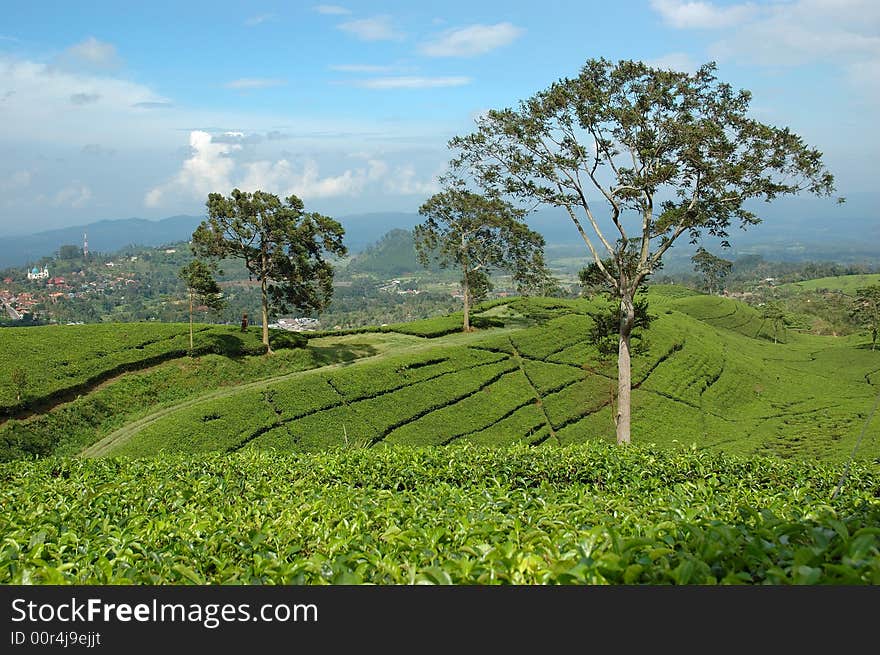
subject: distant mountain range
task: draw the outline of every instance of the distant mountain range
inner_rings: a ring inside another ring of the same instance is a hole
[[[203,218],[189,215],[180,215],[158,220],[150,220],[139,218],[100,221],[88,224],[46,231],[26,236],[13,236],[0,238],[0,268],[35,264],[43,257],[51,256],[63,245],[83,245],[83,235],[87,234],[90,251],[111,253],[130,245],[155,246],[188,240]],[[414,213],[371,213],[339,218],[346,230],[345,243],[352,252],[358,252],[378,240],[391,229],[410,229],[421,221],[419,215]]]
[[[769,205],[757,203],[751,209],[764,219],[763,223],[744,232],[737,229],[731,230],[732,254],[759,253],[770,259],[821,259],[847,261],[880,257],[880,193],[863,193],[850,195],[844,205],[836,205],[830,200],[820,202],[805,198],[781,199]],[[94,252],[114,252],[128,245],[156,246],[188,240],[202,217],[179,215],[156,221],[137,218],[102,221],[23,236],[13,236],[0,239],[0,268],[32,264],[55,253],[61,245],[82,244],[83,234],[87,232],[90,250]],[[357,253],[395,229],[411,229],[424,219],[416,213],[376,212],[339,218],[346,230],[346,243],[352,253]],[[528,220],[532,228],[542,233],[548,244],[569,244],[582,247],[579,235],[567,215],[562,210],[542,210],[531,215]]]

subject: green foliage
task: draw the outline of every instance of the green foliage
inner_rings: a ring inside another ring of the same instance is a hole
[[[314,212],[305,212],[303,202],[293,194],[282,202],[276,195],[260,191],[249,193],[234,189],[228,198],[216,193],[209,194],[207,202],[208,218],[193,233],[192,247],[196,255],[215,259],[234,258],[242,260],[249,273],[261,282],[261,298],[264,324],[268,320],[270,306],[283,313],[291,307],[306,311],[319,311],[326,306],[332,295],[333,269],[325,255],[344,256],[347,251],[342,242],[344,231],[338,221]],[[265,324],[263,342],[269,346]]]
[[[722,289],[724,280],[730,273],[733,265],[732,261],[721,258],[700,247],[690,260],[694,263],[694,270],[700,273],[703,278],[703,284],[710,294],[714,292],[718,292]]]
[[[597,275],[623,308],[619,339],[627,340],[632,326],[632,302],[642,283],[658,269],[667,250],[685,233],[694,244],[705,234],[726,240],[732,224],[745,228],[760,221],[746,204],[755,199],[769,200],[806,191],[826,196],[834,192],[833,177],[825,168],[820,151],[789,130],[764,124],[749,116],[750,93],[717,80],[714,63],[705,64],[692,74],[651,67],[643,62],[589,59],[575,78],[562,79],[513,108],[490,110],[478,118],[476,132],[452,139],[448,145],[458,153],[450,164],[456,175],[472,178],[489,196],[564,208],[577,227],[594,262],[596,271],[586,271],[585,282],[591,284]],[[630,408],[628,403],[619,406],[618,441],[630,442]],[[594,198],[609,212],[611,228],[603,228],[596,218]],[[620,367],[627,367],[628,350],[620,349]]]
[[[780,331],[784,329],[784,321],[786,317],[785,309],[783,305],[780,301],[773,300],[765,302],[761,308],[762,319],[770,325],[772,330],[774,344],[779,340]]]
[[[596,311],[590,313],[593,323],[588,332],[590,343],[595,346],[600,354],[605,357],[610,357],[618,352],[621,318],[622,312],[620,303],[612,300]],[[633,351],[637,352],[644,347],[644,330],[647,330],[655,317],[648,312],[648,300],[644,297],[637,297],[633,299],[634,316],[630,336],[634,340]]]
[[[15,390],[16,396],[16,402],[21,402],[26,390],[28,383],[28,378],[27,371],[20,367],[14,367],[10,374],[10,379]]]
[[[63,245],[59,247],[58,254],[58,258],[62,260],[73,260],[82,258],[83,252],[82,247],[75,245]]]
[[[315,455],[248,453],[145,460],[95,460],[53,459],[0,465],[0,534],[0,584],[325,584],[358,582],[381,584],[880,584],[880,507],[874,494],[879,483],[875,471],[857,462],[835,503],[828,501],[843,467],[813,462],[782,462],[762,457],[741,458],[683,449],[661,451],[644,447],[617,448],[598,443],[579,447],[549,448],[342,449]]]
[[[212,310],[220,310],[224,304],[222,296],[222,291],[214,277],[217,272],[216,264],[208,263],[195,259],[181,269],[178,276],[184,283],[190,296],[192,304],[201,304]]]
[[[415,246],[420,260],[426,267],[430,261],[436,261],[443,267],[454,266],[462,271],[461,281],[464,297],[463,327],[469,331],[469,304],[483,300],[491,286],[488,275],[493,270],[508,271],[520,285],[526,284],[546,271],[543,252],[544,242],[543,236],[528,228],[523,219],[527,213],[496,197],[487,197],[471,192],[459,181],[452,181],[445,190],[432,196],[419,208],[419,213],[426,217],[426,221],[414,229]]]
[[[871,336],[871,350],[875,349],[880,329],[880,283],[857,289],[852,307],[851,314],[856,321],[868,331]]]

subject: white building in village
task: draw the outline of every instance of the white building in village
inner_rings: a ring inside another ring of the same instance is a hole
[[[40,280],[49,278],[49,272],[47,266],[43,266],[42,269],[35,266],[27,272],[27,280]]]

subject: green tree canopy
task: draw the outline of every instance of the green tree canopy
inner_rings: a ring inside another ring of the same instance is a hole
[[[880,330],[880,285],[875,284],[864,287],[858,289],[852,304],[852,308],[850,314],[853,319],[870,333],[871,337],[871,351],[875,350],[876,344]]]
[[[243,260],[250,276],[261,283],[262,339],[270,353],[268,327],[270,311],[285,313],[291,308],[303,311],[319,311],[326,307],[332,296],[333,268],[327,256],[345,256],[347,249],[343,244],[344,228],[332,218],[313,212],[306,212],[302,201],[293,194],[283,201],[275,195],[261,191],[250,193],[234,189],[229,197],[216,193],[209,194],[207,202],[208,218],[193,233],[193,248],[197,256],[219,259],[229,257]]]
[[[517,283],[525,283],[538,272],[545,270],[543,255],[544,239],[523,222],[526,212],[498,198],[486,197],[468,190],[461,181],[452,181],[445,190],[428,199],[418,210],[427,219],[413,230],[419,259],[426,267],[432,259],[438,261],[441,267],[456,266],[461,270],[464,312],[463,331],[470,331],[470,307],[477,293],[484,295],[490,289],[488,275],[493,270],[504,270],[512,274]]]
[[[631,379],[629,337],[635,321],[634,294],[646,277],[656,270],[667,250],[684,234],[695,242],[706,234],[726,240],[730,226],[749,227],[760,220],[745,204],[753,199],[769,200],[806,191],[824,196],[833,192],[833,177],[824,167],[821,154],[789,129],[766,125],[748,116],[751,94],[716,79],[714,64],[706,64],[693,74],[653,68],[640,61],[588,60],[577,77],[562,79],[513,108],[491,110],[479,118],[474,133],[452,139],[449,146],[457,152],[451,166],[462,175],[471,175],[487,193],[566,209],[594,262],[621,305],[619,332],[617,442],[629,442]],[[638,254],[634,270],[625,264],[631,246]],[[617,263],[615,271],[603,263],[609,258]],[[603,221],[600,206],[609,214]]]
[[[186,286],[189,304],[190,342],[190,351],[193,351],[193,317],[196,300],[202,305],[216,311],[221,309],[225,303],[221,289],[214,278],[217,268],[215,263],[208,263],[196,259],[180,269],[178,276]]]
[[[694,264],[694,270],[702,275],[704,285],[710,294],[721,291],[723,286],[724,281],[731,271],[734,262],[717,256],[700,247],[691,259]]]

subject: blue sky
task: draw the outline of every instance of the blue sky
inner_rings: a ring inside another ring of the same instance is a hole
[[[305,2],[82,2],[4,3],[0,27],[0,234],[22,233],[103,219],[136,216],[152,218],[202,211],[207,193],[238,187],[301,195],[309,208],[335,215],[383,211],[413,211],[437,188],[436,179],[448,158],[447,139],[469,132],[479,111],[513,105],[559,78],[574,75],[587,58],[640,59],[661,66],[689,70],[710,59],[718,62],[720,78],[754,91],[753,114],[768,123],[789,126],[824,153],[842,194],[875,191],[874,162],[880,141],[874,119],[880,108],[880,4],[873,0],[795,0],[764,2],[649,0],[609,2],[348,2],[340,5]]]

